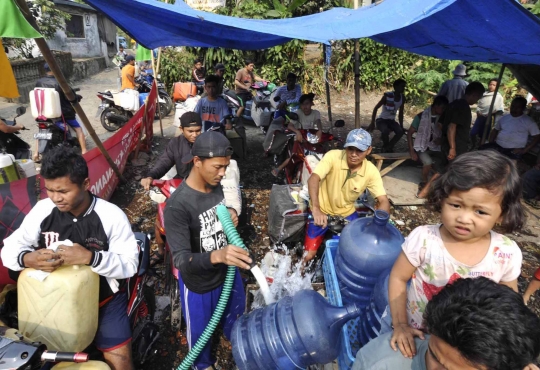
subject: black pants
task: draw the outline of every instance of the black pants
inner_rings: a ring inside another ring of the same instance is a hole
[[[403,130],[399,123],[394,120],[388,119],[384,119],[380,118],[376,120],[376,124],[377,128],[381,131],[381,138],[383,142],[383,148],[387,150],[392,150],[394,146],[400,139],[404,134]],[[391,132],[394,132],[394,137],[390,141],[389,136]]]

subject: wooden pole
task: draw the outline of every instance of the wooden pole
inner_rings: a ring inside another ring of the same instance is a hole
[[[481,142],[480,145],[484,144],[487,138],[487,134],[488,130],[491,126],[491,121],[493,113],[493,110],[496,98],[502,79],[506,66],[506,64],[502,64],[497,83],[492,99],[489,110],[487,118],[485,124]]]
[[[354,71],[355,75],[354,79],[355,103],[355,128],[360,128],[360,86],[359,75],[360,77],[359,70],[359,40],[355,38],[354,45]],[[358,0],[354,0],[354,9],[357,10],[358,8]]]
[[[134,154],[134,158],[135,160],[138,159],[138,155],[142,139],[143,135],[143,131],[146,129],[147,121],[147,109],[148,105],[147,102],[144,106],[144,113],[138,141],[136,147],[135,153]]]
[[[328,116],[329,122],[332,127],[333,123],[331,105],[331,101],[330,88],[328,80],[328,73],[329,63],[328,66],[326,62],[327,56],[327,50],[326,52],[327,45],[323,44],[323,48],[324,68],[324,74],[326,93],[327,102]]]
[[[158,115],[159,116],[160,128],[161,135],[162,137],[164,136],[163,129],[162,120],[162,116],[159,101],[159,91],[156,95],[156,100]],[[154,75],[154,81],[157,77],[157,75],[155,66],[154,55],[153,50],[151,50],[151,57],[152,67]]]
[[[121,182],[125,182],[125,180],[117,166],[111,158],[109,154],[104,147],[102,143],[88,119],[84,111],[78,102],[75,94],[69,85],[55,59],[44,38],[38,38],[34,39],[44,58],[57,80],[66,97],[71,103],[74,109],[98,148],[105,158],[110,166]],[[15,0],[21,12],[29,23],[39,32],[40,31],[27,5],[25,0]]]

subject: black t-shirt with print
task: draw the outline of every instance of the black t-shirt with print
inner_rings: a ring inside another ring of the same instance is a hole
[[[216,211],[217,205],[224,203],[224,197],[222,187],[217,185],[210,193],[203,193],[193,189],[183,182],[174,192],[167,202],[164,213],[165,227],[167,234],[167,239],[172,251],[174,265],[180,272],[183,282],[190,291],[200,294],[207,293],[223,284],[228,267],[224,264],[212,265],[210,261],[210,252],[221,249],[227,245],[227,240],[221,222],[218,221]]]
[[[472,118],[471,110],[469,105],[465,99],[458,99],[449,104],[442,118],[443,125],[442,132],[442,151],[447,155],[449,152],[450,147],[448,141],[448,128],[451,123],[456,124],[456,133],[455,137],[456,155],[458,156],[468,151],[469,137]]]

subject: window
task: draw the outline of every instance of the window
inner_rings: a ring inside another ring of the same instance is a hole
[[[84,16],[71,14],[71,18],[70,20],[66,20],[66,34],[68,38],[85,38],[84,29],[84,22],[83,17]]]

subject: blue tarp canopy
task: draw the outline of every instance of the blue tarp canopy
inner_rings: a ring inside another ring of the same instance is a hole
[[[122,29],[147,48],[167,46],[222,47],[247,50],[262,49],[284,43],[294,38],[329,44],[333,40],[339,40],[369,37],[384,44],[416,53],[444,59],[524,64],[540,64],[540,20],[514,0],[384,0],[378,4],[356,10],[337,8],[317,14],[289,19],[267,20],[244,19],[195,10],[180,0],[174,5],[151,0],[84,0],[105,14]]]

